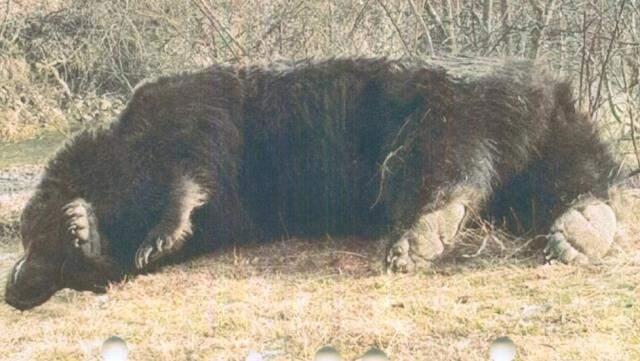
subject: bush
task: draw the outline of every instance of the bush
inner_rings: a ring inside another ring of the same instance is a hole
[[[50,0],[39,2],[21,1],[18,5],[9,0],[0,28],[0,60],[27,66],[25,78],[11,78],[0,86],[1,123],[14,130],[0,132],[0,140],[54,124],[64,113],[67,128],[112,118],[138,81],[147,77],[199,68],[215,62],[252,63],[283,58],[350,56],[388,56],[450,54],[543,58],[560,72],[574,78],[581,106],[602,120],[603,128],[616,139],[621,139],[621,149],[631,150],[638,116],[633,105],[640,101],[640,51],[638,33],[633,24],[639,23],[640,2],[604,0],[595,5],[563,1],[522,0],[469,2],[400,0],[196,0]],[[28,107],[20,104],[24,94],[28,94]]]

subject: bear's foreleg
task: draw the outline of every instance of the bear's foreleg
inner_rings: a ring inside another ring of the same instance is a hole
[[[426,268],[444,252],[445,246],[453,244],[456,238],[469,219],[471,214],[476,213],[488,191],[474,186],[461,186],[451,193],[444,196],[445,201],[440,201],[437,206],[433,204],[426,206],[417,219],[400,237],[390,248],[386,260],[389,271],[404,273]]]
[[[138,270],[143,270],[153,263],[155,263],[162,258],[179,250],[191,236],[193,232],[191,218],[193,211],[202,206],[207,201],[207,194],[204,190],[195,180],[188,176],[182,175],[177,177],[173,184],[168,203],[161,217],[160,222],[149,231],[146,237],[138,249],[134,260],[135,266]]]

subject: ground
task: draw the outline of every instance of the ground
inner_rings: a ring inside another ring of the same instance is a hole
[[[587,266],[541,265],[540,254],[521,244],[534,244],[510,239],[489,226],[477,242],[466,242],[457,253],[431,271],[413,275],[386,275],[381,264],[382,250],[373,241],[360,239],[283,240],[264,245],[239,245],[112,286],[105,296],[65,290],[35,310],[21,312],[0,303],[0,360],[98,360],[101,341],[112,335],[119,335],[129,343],[131,360],[243,360],[252,349],[260,352],[270,360],[310,360],[317,348],[332,343],[351,361],[371,346],[380,347],[395,360],[488,360],[488,344],[497,336],[508,335],[516,342],[520,360],[640,360],[640,254],[616,251],[601,264]],[[4,285],[8,272],[21,253],[17,228],[17,216],[47,155],[57,144],[53,137],[33,143],[0,145],[0,282]]]

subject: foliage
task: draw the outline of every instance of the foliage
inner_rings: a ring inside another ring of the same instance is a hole
[[[16,112],[22,93],[34,91],[43,98],[30,100],[38,107],[57,113],[52,119],[68,118],[70,122],[91,123],[97,115],[101,122],[113,116],[138,81],[150,76],[199,68],[214,62],[252,63],[283,58],[349,56],[422,56],[452,54],[525,57],[545,61],[561,73],[574,79],[581,106],[596,117],[608,137],[618,142],[622,151],[637,150],[636,140],[638,111],[635,105],[640,103],[640,0],[485,0],[464,2],[457,0],[185,0],[181,1],[163,0],[53,0],[32,3],[8,0],[0,26],[0,61],[26,63],[29,67],[23,74],[30,82],[17,87],[11,77],[0,85],[0,111],[14,110],[0,119],[1,124],[14,124],[15,133],[36,123],[56,123],[30,111]],[[13,137],[5,131],[0,136],[5,139]],[[106,97],[108,104],[98,104]]]

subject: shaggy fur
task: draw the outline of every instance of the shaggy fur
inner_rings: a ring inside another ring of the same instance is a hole
[[[22,310],[41,303],[60,287],[97,290],[131,270],[145,270],[192,239],[212,245],[254,237],[303,236],[362,234],[396,241],[387,260],[395,271],[411,270],[436,258],[473,213],[485,209],[500,211],[536,202],[538,227],[547,227],[580,195],[591,193],[603,196],[618,167],[586,117],[575,110],[569,84],[550,77],[541,67],[522,61],[457,59],[426,60],[340,59],[278,63],[267,66],[213,66],[202,71],[162,78],[139,85],[121,117],[107,129],[79,134],[50,161],[38,190],[22,215],[22,233],[25,255],[14,269],[6,291],[6,301]]]

